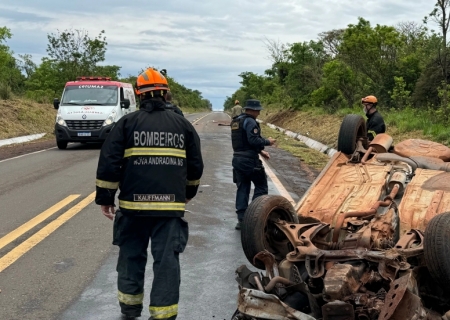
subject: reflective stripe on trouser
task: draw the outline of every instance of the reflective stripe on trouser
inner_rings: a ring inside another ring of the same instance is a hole
[[[160,307],[150,306],[149,309],[151,317],[150,319],[171,319],[169,320],[175,319],[178,313],[178,304],[177,304],[170,306]]]
[[[119,302],[120,302],[127,305],[142,305],[143,301],[144,293],[139,294],[135,295],[130,294],[126,294],[120,291],[118,291],[118,298]]]
[[[188,224],[183,218],[141,217],[136,217],[123,215],[116,226],[116,239],[120,249],[117,267],[118,277],[118,289],[121,293],[134,296],[141,294],[144,290],[145,267],[147,260],[147,247],[151,238],[151,251],[153,258],[153,281],[150,294],[150,308],[159,311],[151,318],[156,319],[175,319],[177,313],[179,296],[180,276],[179,253],[184,251],[188,238]],[[136,306],[121,303],[122,314],[132,313],[136,311]],[[159,312],[167,309],[158,308],[171,308],[169,312],[165,313]]]

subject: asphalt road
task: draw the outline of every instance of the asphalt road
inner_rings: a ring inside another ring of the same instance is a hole
[[[93,202],[95,187],[95,173],[100,149],[98,145],[69,144],[68,150],[50,149],[0,162],[0,319],[121,319],[117,298],[115,266],[119,249],[112,245],[112,222],[101,215],[99,207]],[[234,273],[237,267],[248,263],[242,251],[240,240],[240,232],[235,230],[236,218],[234,206],[235,186],[232,182],[231,160],[232,156],[229,126],[219,126],[218,122],[229,122],[229,117],[224,112],[186,115],[193,124],[201,136],[205,170],[197,197],[187,205],[186,217],[189,222],[190,233],[188,245],[181,257],[182,280],[178,320],[208,319],[230,319],[236,308],[237,290]],[[299,184],[307,185],[314,174],[308,173],[303,177],[285,176],[293,170],[299,170],[297,160],[282,151],[274,150],[281,162],[270,161],[274,176],[278,175],[276,183],[282,183],[295,202],[299,196],[293,192]],[[150,257],[146,275],[146,294],[144,302],[148,304],[152,274]],[[269,194],[279,194],[281,189],[269,180]],[[149,315],[148,308],[144,308],[142,319],[147,319]]]

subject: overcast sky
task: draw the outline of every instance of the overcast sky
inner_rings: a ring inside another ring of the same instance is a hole
[[[430,0],[276,0],[213,0],[209,1],[191,0],[167,0],[159,2],[152,0],[130,0],[126,1],[110,0],[74,0],[70,1],[44,0],[0,0],[0,26],[7,26],[14,35],[6,44],[17,54],[31,54],[35,62],[39,63],[41,58],[46,55],[47,34],[68,29],[86,29],[92,39],[105,29],[108,44],[105,64],[121,65],[121,76],[136,75],[143,67],[150,66],[167,69],[169,75],[188,88],[199,90],[203,96],[211,101],[215,110],[222,110],[226,96],[231,96],[240,85],[240,72],[248,71],[261,74],[271,66],[264,39],[284,43],[290,43],[316,40],[319,33],[345,27],[349,24],[357,23],[358,16],[370,21],[372,25],[381,24],[393,26],[402,21],[414,21],[419,23],[433,8],[436,1]]]

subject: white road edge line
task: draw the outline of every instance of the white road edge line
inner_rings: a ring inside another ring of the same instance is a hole
[[[34,134],[25,136],[21,136],[8,139],[0,140],[0,147],[3,146],[19,143],[27,142],[31,141],[36,140],[46,135],[46,133],[42,133],[38,134]]]
[[[39,153],[50,150],[54,149],[57,147],[54,147],[50,148],[34,152],[26,154],[25,154],[11,158],[6,159],[2,160],[0,160],[0,163],[16,159],[30,155]]]
[[[191,123],[194,124],[198,122],[207,116],[211,114],[212,113],[209,113],[205,115],[197,119],[196,119]]]
[[[274,184],[277,190],[279,191],[280,195],[284,197],[295,207],[296,203],[289,193],[282,184],[278,178],[274,173],[267,162],[261,155],[260,158],[264,165],[267,174]]]

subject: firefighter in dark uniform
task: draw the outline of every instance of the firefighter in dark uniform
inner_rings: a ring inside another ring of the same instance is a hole
[[[262,109],[260,101],[252,99],[246,101],[246,104],[244,108],[245,112],[232,120],[231,124],[233,155],[232,165],[233,167],[233,181],[237,184],[236,205],[236,210],[238,222],[235,228],[240,231],[243,219],[248,205],[252,181],[254,185],[254,192],[252,200],[262,195],[268,194],[267,177],[261,160],[259,159],[259,155],[267,159],[270,158],[269,153],[264,151],[264,147],[275,144],[276,140],[271,138],[266,139],[261,136],[260,131],[260,127],[256,119]]]
[[[377,97],[372,95],[362,98],[361,102],[363,105],[363,111],[367,118],[367,124],[366,122],[368,141],[372,141],[377,134],[381,133],[385,133],[386,129],[385,123],[382,116],[376,109],[377,105]]]
[[[145,266],[147,261],[147,248],[151,238],[151,251],[154,261],[153,265],[154,277],[150,295],[150,319],[176,319],[178,311],[180,276],[179,253],[184,251],[188,238],[188,225],[184,218],[185,204],[196,195],[203,169],[203,165],[199,137],[194,128],[188,120],[166,109],[165,104],[165,95],[169,89],[166,78],[155,69],[149,68],[137,77],[135,90],[140,99],[140,109],[121,118],[108,136],[102,147],[97,168],[96,193],[95,202],[101,206],[102,214],[114,221],[113,234],[113,244],[118,245],[120,249],[117,266],[118,278],[118,298],[122,313],[128,318],[140,317],[143,306]],[[114,211],[115,193],[120,188],[119,201],[119,210]]]

